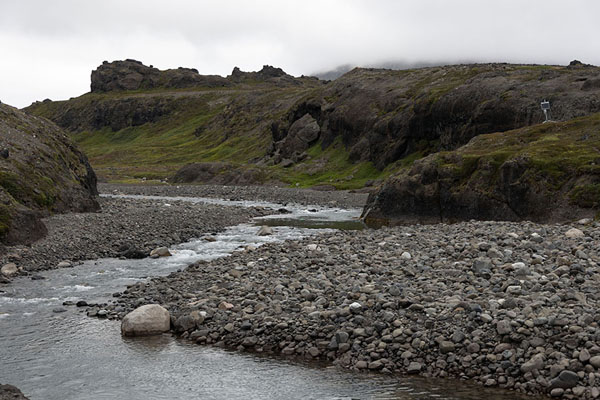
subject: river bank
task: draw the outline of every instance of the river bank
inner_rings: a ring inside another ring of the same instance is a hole
[[[248,221],[252,218],[278,212],[264,207],[242,207],[188,202],[179,200],[110,198],[102,197],[98,199],[102,209],[96,213],[72,213],[52,216],[43,220],[48,229],[48,235],[30,246],[14,246],[0,247],[0,265],[13,264],[23,273],[33,273],[62,266],[69,266],[80,261],[108,257],[140,258],[148,255],[154,248],[173,245],[221,231],[227,227]],[[134,194],[160,196],[205,197],[238,200],[272,201],[284,204],[289,203],[338,206],[363,206],[367,195],[344,192],[326,192],[281,188],[259,187],[185,186],[170,186],[112,185],[100,184],[99,189],[101,194]],[[7,282],[5,277],[0,276],[0,280]]]
[[[531,394],[542,393],[565,398],[595,398],[600,396],[600,337],[597,328],[600,321],[600,277],[598,245],[600,226],[597,222],[572,226],[493,222],[471,222],[451,225],[434,225],[323,234],[297,241],[265,245],[254,251],[234,254],[230,257],[190,265],[186,270],[129,287],[108,310],[121,317],[139,304],[160,303],[171,311],[174,332],[198,343],[312,359],[326,359],[346,368],[471,379],[486,386],[497,386]]]

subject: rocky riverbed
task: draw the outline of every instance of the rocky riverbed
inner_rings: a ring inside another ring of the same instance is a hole
[[[77,213],[56,215],[44,220],[48,230],[48,235],[31,246],[14,246],[4,248],[4,253],[0,258],[0,265],[14,264],[23,273],[68,266],[79,261],[109,257],[144,258],[155,248],[181,243],[193,238],[209,235],[230,226],[244,222],[253,217],[267,214],[273,212],[262,208],[246,208],[204,204],[193,204],[181,201],[169,201],[111,198],[100,198],[101,212],[95,213]]]
[[[131,286],[107,307],[109,317],[117,319],[141,304],[159,303],[170,310],[173,331],[198,343],[313,359],[326,359],[346,368],[470,379],[487,386],[498,386],[531,394],[542,393],[565,398],[595,398],[600,396],[600,289],[599,249],[600,225],[586,220],[572,226],[525,223],[480,222],[401,227],[389,229],[328,233],[295,242],[272,244],[217,260],[192,264],[184,271]]]
[[[102,196],[99,201],[102,210],[96,213],[74,213],[52,216],[43,220],[48,229],[48,235],[30,246],[0,246],[0,266],[9,265],[14,274],[27,273],[58,267],[67,267],[79,261],[108,257],[140,258],[147,256],[154,248],[173,245],[220,231],[226,227],[245,222],[254,217],[278,212],[260,207],[236,207],[171,200],[107,198]],[[366,195],[341,191],[335,192],[269,187],[178,186],[116,185],[100,184],[99,189],[102,194],[131,194],[142,195],[222,198],[232,200],[269,201],[285,204],[290,203],[337,206],[341,207],[362,206],[366,200]],[[7,276],[0,274],[0,282],[7,282]]]
[[[359,193],[342,190],[317,190],[270,186],[233,186],[211,185],[131,185],[109,184],[104,183],[98,185],[101,193],[154,196],[208,197],[238,201],[244,200],[251,201],[265,201],[284,204],[289,203],[304,205],[316,205],[346,208],[362,208],[366,202],[369,193]]]

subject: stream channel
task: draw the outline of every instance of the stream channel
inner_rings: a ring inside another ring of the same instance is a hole
[[[217,241],[195,240],[170,248],[174,256],[160,259],[124,260],[110,258],[87,261],[75,267],[42,272],[43,280],[35,280],[25,277],[15,279],[12,284],[0,288],[0,383],[10,383],[20,388],[31,400],[140,399],[426,399],[471,399],[505,400],[518,398],[517,393],[488,389],[454,380],[431,380],[415,377],[350,372],[324,364],[308,363],[225,350],[218,348],[196,345],[169,335],[145,338],[121,338],[119,322],[87,317],[81,308],[63,306],[62,302],[84,300],[91,303],[106,303],[112,299],[112,293],[124,290],[128,285],[153,276],[166,275],[198,260],[222,257],[249,245],[256,246],[266,242],[297,239],[331,229],[361,229],[359,209],[345,210],[332,208],[186,197],[122,196],[120,197],[160,199],[166,203],[176,200],[229,205],[266,207],[277,209],[284,207],[292,213],[258,218],[251,223],[230,227],[216,236]],[[274,232],[272,236],[256,236],[259,225],[271,225]]]

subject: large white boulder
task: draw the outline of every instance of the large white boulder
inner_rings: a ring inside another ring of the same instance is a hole
[[[121,332],[123,336],[144,336],[161,334],[170,330],[170,314],[165,308],[157,304],[151,304],[139,307],[125,316],[122,321],[121,328]]]
[[[8,263],[8,264],[3,265],[0,271],[2,275],[7,276],[5,277],[10,277],[14,276],[18,274],[18,269],[15,263]]]
[[[585,236],[584,232],[576,228],[570,228],[565,234],[566,237],[575,239],[576,238],[581,238],[585,237]]]
[[[159,247],[151,251],[150,256],[150,257],[154,258],[163,257],[168,257],[172,255],[168,249],[167,247]]]

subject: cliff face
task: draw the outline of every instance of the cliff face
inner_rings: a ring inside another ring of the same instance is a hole
[[[72,141],[63,131],[50,121],[30,115],[4,104],[0,105],[0,242],[9,244],[22,243],[30,243],[45,235],[46,230],[40,218],[52,212],[83,211],[93,211],[99,207],[95,199],[97,194],[96,177],[85,155],[76,148]]]
[[[426,154],[441,150],[451,150],[465,144],[473,137],[483,133],[500,132],[542,122],[544,118],[540,108],[540,101],[546,99],[552,103],[552,118],[562,121],[600,111],[600,86],[594,83],[600,78],[600,68],[575,64],[568,67],[535,66],[499,64],[482,64],[438,67],[399,71],[364,69],[355,69],[327,85],[313,96],[301,102],[273,127],[274,145],[270,152],[275,156],[286,151],[287,137],[296,121],[308,113],[317,121],[320,132],[318,137],[325,147],[339,136],[348,150],[351,161],[372,161],[379,170],[415,152]]]
[[[436,153],[414,163],[412,167],[402,171],[389,179],[370,195],[362,217],[372,226],[414,223],[450,222],[473,219],[488,220],[529,220],[538,222],[561,221],[595,217],[600,207],[600,113],[563,122],[542,124],[511,131],[477,136],[466,145],[454,151]]]

